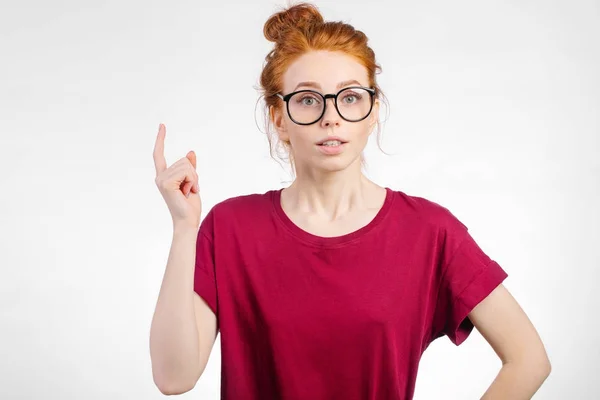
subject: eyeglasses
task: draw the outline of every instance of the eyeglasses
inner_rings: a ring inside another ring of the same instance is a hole
[[[358,122],[365,119],[370,113],[373,107],[373,98],[376,91],[372,88],[356,86],[341,89],[337,94],[323,94],[314,90],[302,90],[290,93],[284,96],[278,92],[276,95],[286,102],[286,109],[291,120],[298,125],[310,125],[315,123],[321,119],[325,113],[326,107],[326,100],[330,98],[334,99],[334,105],[339,115],[345,120],[351,122]],[[337,101],[341,98],[341,103]]]

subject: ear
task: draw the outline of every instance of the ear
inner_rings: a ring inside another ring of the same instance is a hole
[[[271,120],[278,134],[280,140],[284,142],[289,141],[289,136],[287,132],[286,123],[284,115],[280,107],[270,106],[270,112]]]
[[[375,99],[372,111],[370,115],[369,116],[369,127],[372,133],[372,131],[379,118],[380,103],[379,99]]]

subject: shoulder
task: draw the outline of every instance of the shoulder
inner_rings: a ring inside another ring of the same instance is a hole
[[[232,234],[232,232],[240,230],[245,232],[250,228],[265,225],[260,223],[261,217],[266,215],[271,212],[273,203],[272,198],[274,190],[270,190],[263,193],[253,193],[240,195],[227,198],[216,202],[213,206],[209,208],[201,222],[200,227],[200,232],[205,234],[210,238],[214,238],[217,233],[228,235]]]
[[[393,190],[395,196],[394,203],[395,208],[401,212],[405,216],[409,217],[417,222],[428,226],[437,230],[452,231],[463,230],[467,230],[466,225],[458,219],[456,215],[447,207],[439,202],[422,196],[412,195],[400,190]]]
[[[271,190],[261,193],[254,193],[244,194],[226,198],[215,203],[207,214],[207,217],[220,219],[241,218],[255,216],[259,213],[266,211],[270,211],[272,207],[272,201],[275,190]]]
[[[224,211],[232,211],[245,210],[249,208],[252,209],[255,207],[263,207],[271,204],[272,197],[274,190],[270,190],[262,193],[252,193],[239,195],[227,198],[215,204],[214,208]]]

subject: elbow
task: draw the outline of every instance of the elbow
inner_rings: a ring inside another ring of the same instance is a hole
[[[163,395],[167,395],[169,396],[174,395],[178,395],[183,394],[192,390],[195,386],[195,384],[188,384],[180,382],[163,382],[155,380],[155,385]]]
[[[163,374],[156,373],[156,371],[153,371],[153,379],[155,385],[163,395],[178,395],[183,394],[192,390],[195,386],[199,378],[195,374],[194,377],[196,379],[175,378],[172,376],[166,376]]]
[[[546,381],[550,374],[552,369],[550,362],[546,359],[541,361],[533,366],[530,370],[533,378],[537,380],[537,381],[540,386]]]
[[[549,376],[552,370],[552,366],[549,359],[547,357],[544,362],[543,361],[541,369],[543,376],[544,380]]]
[[[539,357],[538,356],[535,363],[534,363],[541,379],[546,380],[550,374],[552,370],[552,366],[547,353],[544,350]]]
[[[538,381],[543,382],[548,378],[552,370],[552,366],[550,360],[545,352],[540,355],[530,355],[512,364],[516,365],[527,375],[538,380]]]

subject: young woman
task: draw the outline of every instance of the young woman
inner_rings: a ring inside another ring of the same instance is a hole
[[[264,26],[265,37],[277,44],[267,58],[261,77],[269,120],[275,128],[274,142],[284,145],[294,169],[295,180],[288,188],[230,198],[215,205],[200,223],[201,208],[195,154],[191,152],[168,168],[163,155],[165,128],[161,123],[154,152],[157,185],[173,217],[174,237],[149,336],[154,382],[164,394],[183,393],[193,388],[204,370],[218,332],[222,335],[222,399],[296,399],[300,400],[339,399],[412,399],[420,356],[432,341],[445,334],[456,345],[463,343],[475,326],[496,352],[504,365],[482,398],[497,399],[530,399],[550,373],[550,364],[540,338],[524,312],[502,284],[508,274],[479,248],[463,224],[447,209],[431,201],[375,184],[362,173],[362,152],[377,123],[382,92],[374,77],[379,66],[364,34],[346,23],[324,21],[317,8],[309,4],[298,4],[273,15]]]

